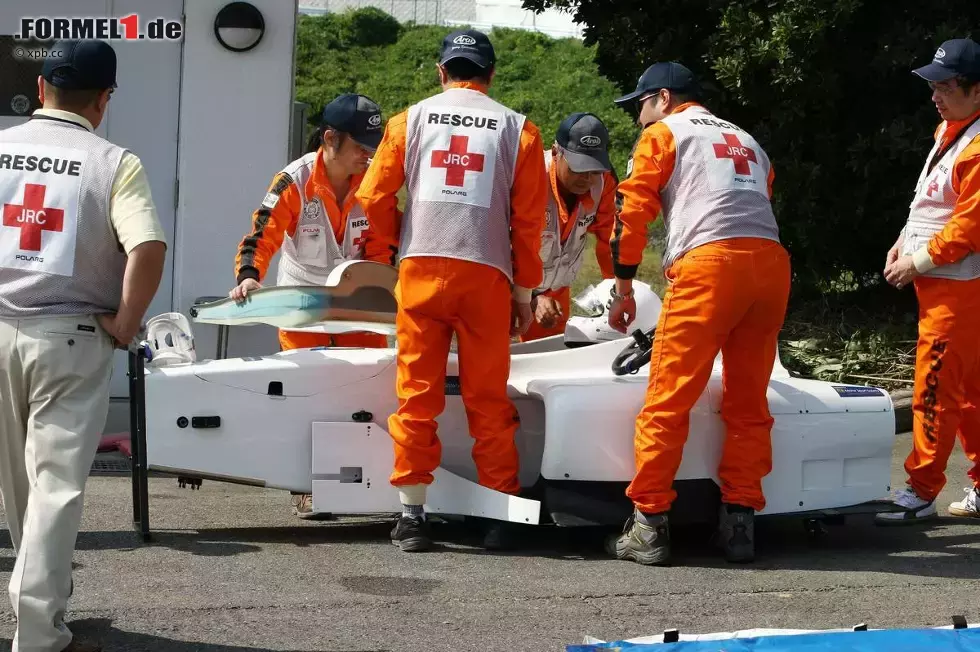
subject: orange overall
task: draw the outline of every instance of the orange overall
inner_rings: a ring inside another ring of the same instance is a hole
[[[236,255],[235,274],[239,283],[249,276],[260,282],[266,275],[271,259],[280,248],[286,235],[294,236],[301,211],[301,192],[305,193],[307,198],[317,197],[322,202],[337,242],[343,242],[348,216],[356,200],[355,194],[363,175],[352,176],[349,189],[342,206],[338,202],[326,172],[321,149],[317,150],[316,163],[312,174],[303,189],[283,171],[276,175],[269,187],[267,196],[276,195],[278,200],[271,209],[263,204],[253,213],[252,231],[243,238]],[[387,346],[387,338],[382,334],[359,332],[339,334],[323,334],[280,330],[278,336],[282,350],[322,346],[383,348]]]
[[[919,325],[913,403],[913,449],[905,463],[910,485],[923,500],[934,500],[946,484],[945,470],[957,436],[972,466],[968,474],[975,486],[980,486],[980,279],[962,280],[918,275],[914,281],[919,307]],[[969,253],[980,251],[980,137],[976,137],[956,158],[952,171],[952,188],[957,197],[951,218],[944,227],[928,241],[927,249],[932,265],[938,266],[957,262]],[[942,137],[945,144],[955,138],[975,116],[948,124]]]
[[[766,505],[760,482],[771,469],[770,417],[766,393],[777,352],[777,336],[783,324],[790,287],[790,264],[788,254],[778,241],[754,237],[733,237],[709,241],[685,252],[664,270],[668,285],[654,339],[645,404],[637,418],[635,430],[635,476],[626,493],[642,513],[666,513],[677,495],[672,486],[688,435],[691,409],[704,391],[719,350],[724,357],[722,416],[727,428],[719,470],[723,502],[761,509]],[[612,246],[617,277],[624,278],[623,267],[634,270],[642,258],[647,226],[661,212],[663,191],[679,165],[672,131],[660,121],[644,130],[634,151],[631,175],[618,185],[623,201],[616,223]],[[702,217],[694,215],[694,231],[705,228]],[[767,195],[771,196],[773,173],[769,168]],[[684,104],[674,114],[697,105]]]
[[[494,266],[453,257],[451,250],[437,254],[407,257],[399,262],[396,328],[398,347],[396,387],[399,405],[388,424],[394,447],[394,467],[389,482],[402,490],[431,484],[442,455],[435,418],[444,410],[446,365],[454,332],[457,339],[461,392],[467,414],[479,484],[511,495],[519,491],[517,450],[513,439],[519,424],[517,409],[506,394],[510,367],[511,281]],[[521,133],[511,192],[510,234],[503,234],[511,243],[514,285],[530,290],[542,281],[542,268],[538,252],[546,194],[542,147],[538,129],[528,120]],[[371,225],[365,251],[370,258],[392,257],[400,250],[401,221],[396,210],[396,194],[406,181],[405,169],[408,111],[389,120],[386,132],[357,194]],[[482,85],[464,81],[451,86],[487,92]]]
[[[595,255],[603,279],[613,278],[612,258],[609,245],[615,214],[616,179],[610,171],[604,174],[603,190],[594,220],[587,230],[596,237]],[[560,191],[557,173],[557,164],[553,162],[548,171],[550,190],[557,206],[562,247],[575,230],[576,221],[569,218],[580,210],[591,213],[592,197],[588,192],[577,197],[570,211]],[[536,294],[556,299],[561,308],[561,316],[550,329],[543,326],[534,319],[526,333],[520,339],[525,342],[563,334],[571,309],[570,286],[564,286],[559,288],[552,288]]]

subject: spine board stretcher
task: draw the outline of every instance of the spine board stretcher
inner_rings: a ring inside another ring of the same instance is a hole
[[[394,450],[385,424],[398,405],[395,390],[396,349],[316,347],[240,358],[226,358],[227,332],[214,359],[198,360],[189,324],[181,315],[162,315],[147,332],[155,337],[130,351],[130,379],[134,524],[149,541],[147,475],[151,470],[197,486],[205,479],[312,494],[314,511],[338,514],[397,513],[401,508],[396,489],[388,483]],[[571,317],[566,334],[513,346],[509,394],[520,412],[521,424],[517,434],[521,484],[533,497],[511,496],[477,485],[455,353],[448,359],[444,413],[437,419],[444,457],[427,495],[426,511],[436,514],[483,517],[535,525],[550,521],[560,526],[621,524],[632,508],[623,491],[634,475],[633,425],[646,391],[646,369],[616,370],[625,350],[652,341],[661,303],[651,290],[638,307],[635,342],[607,328],[602,309],[613,283],[605,281],[591,291],[597,314]],[[769,402],[773,418],[773,470],[763,481],[768,503],[760,515],[793,514],[809,522],[890,509],[880,498],[888,493],[895,422],[890,396],[880,389],[792,377],[777,360],[770,379]],[[246,302],[211,298],[188,311],[196,323],[226,327],[262,324],[289,329],[334,333],[369,330],[390,335],[394,332],[396,268],[378,263],[352,260],[335,268],[324,287],[268,287],[252,292]],[[719,497],[717,469],[725,429],[720,415],[722,360],[719,354],[708,386],[692,411],[690,432],[677,478],[677,510],[684,514],[715,514]]]

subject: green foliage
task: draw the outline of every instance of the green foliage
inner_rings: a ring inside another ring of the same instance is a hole
[[[438,26],[400,25],[385,12],[373,8],[318,16],[300,15],[298,28],[296,98],[311,105],[311,126],[324,104],[343,92],[363,93],[380,104],[386,120],[412,104],[440,91],[436,66],[443,38],[456,28]],[[556,39],[526,30],[498,29],[489,33],[498,57],[498,70],[489,91],[490,96],[515,110],[525,113],[541,130],[544,147],[550,147],[560,121],[574,111],[592,111],[605,122],[611,136],[611,157],[618,175],[624,174],[627,157],[638,132],[631,118],[611,103],[619,93],[614,84],[599,74],[595,61],[596,49],[573,39]]]
[[[849,295],[835,294],[799,305],[788,315],[781,334],[780,356],[785,367],[801,375],[828,381],[867,384],[892,390],[910,389],[913,377],[917,333],[914,291],[894,292],[889,296],[870,289],[857,289]]]
[[[925,82],[911,74],[911,69],[928,63],[941,42],[953,37],[980,36],[980,1],[950,0],[944,3],[873,0],[556,0],[524,0],[524,8],[538,10],[554,7],[574,8],[577,20],[586,25],[585,44],[596,48],[599,71],[617,83],[623,92],[632,91],[641,72],[654,61],[677,60],[692,68],[709,89],[708,108],[754,133],[773,160],[776,175],[774,204],[784,241],[793,255],[797,295],[826,293],[828,279],[851,278],[851,287],[880,287],[885,255],[904,224],[913,187],[931,145],[933,133],[940,120]]]

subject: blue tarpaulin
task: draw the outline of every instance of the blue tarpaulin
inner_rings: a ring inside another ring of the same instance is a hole
[[[567,646],[565,652],[763,652],[919,652],[927,650],[931,652],[977,652],[980,648],[980,628],[962,629],[907,629],[795,634],[764,636],[718,640],[684,641],[673,643],[631,643],[623,641]]]

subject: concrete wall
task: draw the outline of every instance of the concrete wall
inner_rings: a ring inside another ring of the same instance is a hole
[[[226,295],[234,285],[234,260],[238,244],[249,229],[252,212],[259,206],[275,173],[289,162],[289,132],[292,113],[296,0],[249,0],[264,14],[266,33],[257,47],[242,54],[225,50],[216,40],[213,29],[214,16],[227,0],[187,0],[180,105],[180,123],[178,172],[180,180],[175,241],[174,310],[187,314],[195,298],[202,295]],[[278,351],[275,329],[268,327],[232,328],[229,356]],[[212,357],[216,343],[217,327],[197,325],[194,330],[199,357]],[[276,265],[268,273],[274,283]]]

